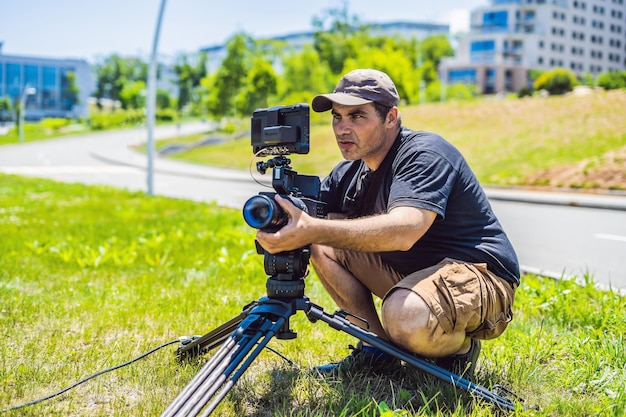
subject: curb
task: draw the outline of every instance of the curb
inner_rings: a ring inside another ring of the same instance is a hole
[[[527,190],[491,188],[486,186],[485,191],[490,200],[509,201],[515,201],[538,204],[556,205],[588,208],[618,210],[626,210],[626,195],[621,193],[617,194],[587,194],[583,193],[556,191],[535,191]]]

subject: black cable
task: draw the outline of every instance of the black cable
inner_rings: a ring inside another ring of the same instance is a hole
[[[181,343],[185,344],[190,342],[192,338],[185,336],[165,343],[133,359],[113,367],[102,370],[77,382],[72,385],[57,392],[36,400],[31,401],[23,404],[0,410],[0,413],[3,413],[23,408],[29,406],[37,404],[60,395],[92,379],[96,377],[129,365],[165,347],[175,343]]]
[[[292,366],[301,371],[301,367],[293,361],[287,357],[285,355],[274,349],[269,346],[265,346],[265,350],[266,349],[277,355],[288,363]]]

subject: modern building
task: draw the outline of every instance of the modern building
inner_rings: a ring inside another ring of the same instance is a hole
[[[26,119],[40,119],[44,117],[84,117],[88,115],[88,99],[93,89],[94,81],[92,72],[87,61],[78,59],[54,59],[50,58],[9,55],[2,54],[0,42],[0,97],[8,97],[14,107],[24,98],[26,110],[24,114]],[[74,74],[79,93],[78,104],[72,100],[69,88],[70,73]]]
[[[626,0],[491,0],[489,6],[479,8],[471,12],[470,32],[460,40],[455,57],[444,61],[440,69],[440,77],[449,84],[459,82],[477,85],[482,93],[516,92],[530,83],[529,74],[531,69],[547,70],[559,67],[568,68],[578,75],[589,73],[595,76],[602,72],[626,69]]]
[[[441,35],[449,36],[449,25],[441,24],[407,21],[400,22],[378,23],[372,23],[368,25],[372,34],[376,36],[388,36],[398,37],[406,39],[423,39],[430,36]],[[265,40],[284,42],[287,48],[296,51],[301,50],[304,45],[313,44],[314,40],[314,32],[308,31],[273,37]],[[208,65],[212,72],[217,69],[226,55],[226,45],[216,45],[203,48],[199,51],[206,53],[208,57]]]

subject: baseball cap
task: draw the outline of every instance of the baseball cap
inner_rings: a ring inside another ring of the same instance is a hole
[[[333,103],[350,106],[359,105],[376,102],[390,108],[398,105],[399,101],[399,96],[396,88],[393,82],[386,73],[372,69],[357,69],[346,74],[341,78],[333,92],[328,94],[320,94],[314,97],[312,101],[312,107],[315,112],[324,112],[331,109]]]

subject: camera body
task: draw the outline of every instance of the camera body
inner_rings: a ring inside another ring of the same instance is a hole
[[[309,130],[310,118],[309,107],[306,103],[286,106],[278,106],[265,109],[258,109],[254,111],[251,121],[251,143],[254,154],[267,156],[268,155],[277,156],[265,162],[257,162],[257,170],[264,174],[268,168],[272,169],[272,186],[276,192],[272,193],[263,192],[247,201],[244,207],[243,213],[245,221],[252,227],[274,233],[287,223],[287,215],[274,200],[274,195],[279,194],[310,215],[321,217],[325,215],[322,202],[318,201],[321,184],[319,177],[307,175],[300,175],[290,167],[291,160],[285,156],[291,153],[307,154],[309,150]]]
[[[321,183],[318,176],[300,175],[290,167],[291,160],[285,156],[292,153],[305,154],[309,153],[309,107],[306,103],[255,110],[251,120],[251,144],[255,155],[274,157],[264,162],[258,162],[256,166],[258,171],[264,175],[268,168],[272,168],[272,186],[276,192],[262,192],[252,197],[243,205],[243,219],[252,227],[268,232],[277,232],[288,222],[288,215],[273,198],[278,194],[311,216],[325,217],[324,203],[319,201]],[[307,274],[310,252],[308,247],[300,248],[295,250],[273,254],[266,251],[255,240],[257,253],[264,254],[264,262],[265,272],[270,275],[266,285],[269,298],[295,298],[304,296],[304,285],[303,278]]]

